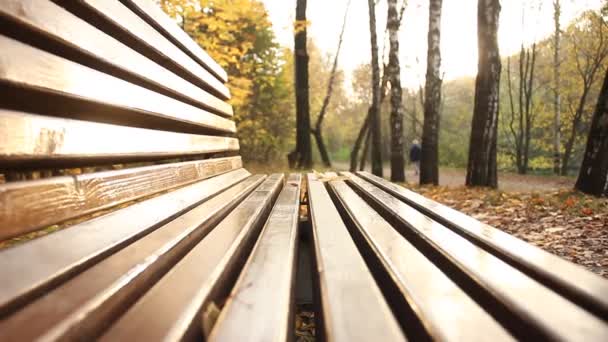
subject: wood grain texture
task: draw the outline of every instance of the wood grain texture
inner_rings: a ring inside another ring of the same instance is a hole
[[[0,321],[0,340],[6,341],[51,340],[93,340],[115,319],[121,315],[135,300],[149,288],[207,234],[235,207],[264,180],[265,176],[253,176],[212,198],[152,232],[98,263],[4,320]]]
[[[210,130],[231,133],[236,131],[234,122],[230,120],[166,96],[70,61],[4,36],[0,36],[0,48],[3,52],[0,56],[0,82],[16,85],[20,88],[33,88],[39,91],[47,92],[73,100],[87,101],[110,107],[107,111],[122,109],[124,113],[133,112],[142,113],[151,117],[159,117],[167,121],[174,120]],[[3,98],[1,102],[11,102],[11,98]],[[27,101],[41,101],[37,98],[31,98]]]
[[[120,170],[51,178],[35,181],[12,182],[7,184],[0,185],[0,240],[27,233],[63,221],[88,214],[157,193],[188,184],[241,168],[242,162],[240,157],[232,157],[134,168]]]
[[[558,257],[471,217],[402,187],[365,172],[358,172],[359,176],[374,184],[438,222],[470,240],[547,286],[580,305],[608,320],[608,281],[597,275],[579,266]]]
[[[217,308],[228,294],[250,251],[281,187],[283,176],[274,174],[267,179],[217,226],[139,300],[102,336],[101,341],[141,340],[146,341],[173,341],[203,339],[202,325],[212,326],[213,318],[209,317],[210,308]]]
[[[94,27],[62,8],[48,1],[30,0],[5,0],[0,3],[0,20],[6,20],[6,33],[17,39],[57,55],[137,84],[219,114],[232,115],[233,111],[230,105],[180,77]]]
[[[319,291],[320,320],[321,326],[316,327],[317,334],[327,341],[401,341],[406,340],[397,322],[358,250],[350,236],[345,225],[324,186],[313,174],[308,174],[307,178],[310,215],[313,237],[316,280]]]
[[[255,246],[213,329],[208,341],[257,341],[261,342],[274,341],[287,341],[291,339],[293,332],[295,266],[297,249],[300,188],[302,179],[300,175],[294,173],[288,179],[275,204]]]
[[[82,164],[87,159],[107,159],[117,163],[121,160],[155,158],[167,158],[177,156],[198,155],[226,151],[237,151],[239,147],[238,140],[234,138],[166,132],[65,119],[53,118],[0,109],[0,169],[7,168],[20,162],[54,160],[70,161]]]
[[[195,42],[177,25],[175,21],[170,18],[157,6],[150,1],[146,0],[121,0],[122,3],[145,20],[149,24],[158,30],[162,34],[213,74],[222,82],[227,82],[228,77],[226,71],[216,62]]]
[[[182,77],[225,100],[230,98],[229,90],[223,83],[210,73],[133,12],[118,1],[96,0],[68,1],[60,0],[51,0],[95,26],[102,31],[107,33],[151,59],[171,70]]]
[[[392,295],[389,301],[393,307],[401,306],[393,311],[402,312],[397,317],[412,340],[425,340],[425,337],[437,341],[487,341],[490,335],[493,341],[514,341],[513,337],[438,268],[409,242],[404,238],[386,221],[357,195],[344,181],[331,181],[330,186],[353,224],[352,231],[360,248],[364,250],[371,260],[367,264],[373,264],[382,277],[377,279],[379,286],[387,288]],[[405,320],[407,307],[415,308],[416,323]],[[423,332],[414,331],[419,326]],[[428,336],[418,336],[425,331]]]
[[[372,184],[357,177],[351,177],[348,181],[380,210],[394,221],[394,225],[398,231],[419,248],[424,248],[425,254],[430,258],[434,258],[443,271],[451,274],[452,279],[458,279],[459,285],[468,288],[468,293],[497,318],[518,339],[535,339],[595,341],[604,340],[608,337],[608,324],[530,278],[521,272],[442,225]]]
[[[0,251],[0,278],[2,282],[0,289],[0,317],[11,312],[96,262],[159,227],[220,192],[250,176],[247,171],[241,169],[199,182],[113,212],[97,218],[68,228],[15,247]]]

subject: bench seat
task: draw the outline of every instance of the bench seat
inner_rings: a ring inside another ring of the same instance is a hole
[[[608,341],[608,281],[596,275],[459,212],[365,172],[253,175],[243,168],[225,71],[169,18],[147,0],[5,0],[0,2],[0,172],[6,182],[0,185],[0,241],[21,241],[0,251],[0,341],[104,340],[109,341],[136,340],[281,341],[294,339],[297,287],[311,292],[317,339],[332,341],[418,341],[553,340]]]

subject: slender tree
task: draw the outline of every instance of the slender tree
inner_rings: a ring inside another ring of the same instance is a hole
[[[422,149],[420,175],[420,184],[433,184],[438,185],[439,181],[438,158],[438,147],[442,81],[440,74],[441,57],[440,48],[440,37],[442,0],[430,0],[429,5],[429,24],[428,37],[427,66],[425,90],[424,111],[424,119],[422,139]]]
[[[608,72],[607,70],[604,80],[602,88],[599,96],[588,137],[586,148],[578,178],[575,187],[580,191],[598,196],[608,196]]]
[[[327,91],[314,128],[312,132],[314,136],[322,159],[325,166],[331,167],[331,163],[328,152],[327,152],[322,135],[322,125],[333,91],[334,84],[338,66],[338,62],[347,21],[348,11],[349,10],[351,1],[349,0],[346,7],[341,32],[339,36],[338,44],[328,83]]]
[[[375,2],[374,0],[368,0],[370,33],[372,70],[372,104],[370,110],[370,123],[372,146],[371,145],[372,163],[372,174],[382,177],[383,171],[381,149],[381,136],[380,113],[380,72],[378,56],[378,49],[376,27]]]
[[[499,104],[499,89],[501,66],[497,37],[500,9],[499,0],[478,0],[478,51],[479,55],[478,66],[478,74],[476,80],[474,109],[469,149],[469,154],[466,181],[466,186],[487,186],[496,188],[498,184],[497,179],[496,153]]]
[[[554,37],[553,72],[554,77],[554,126],[553,151],[554,155],[553,160],[555,174],[560,174],[561,144],[561,136],[560,132],[561,122],[561,106],[560,83],[560,54],[561,34],[560,25],[561,9],[560,0],[554,0],[553,4],[554,8],[554,24],[555,28]]]
[[[389,66],[388,71],[391,87],[391,113],[390,117],[391,135],[391,180],[398,182],[405,182],[405,176],[404,144],[403,139],[403,113],[402,92],[400,72],[399,49],[399,40],[400,18],[397,7],[397,0],[388,0],[387,29],[388,27],[390,48],[389,53]]]
[[[290,167],[303,168],[312,168],[312,153],[310,131],[310,115],[309,92],[309,76],[308,67],[309,57],[307,51],[307,25],[306,14],[307,0],[297,0],[296,7],[296,16],[294,44],[295,78],[296,108],[296,146],[295,151],[291,152],[288,156]]]

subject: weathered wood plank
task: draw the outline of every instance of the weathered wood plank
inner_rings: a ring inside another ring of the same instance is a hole
[[[265,176],[253,176],[205,202],[161,227],[81,273],[26,307],[0,322],[0,340],[7,341],[52,340],[92,340],[97,336],[118,317],[141,295],[148,289],[206,235],[235,207],[264,180]],[[65,241],[64,246],[69,248],[70,241]]]
[[[2,282],[0,289],[0,316],[7,314],[94,263],[180,215],[188,210],[250,176],[243,168],[190,185],[145,201],[141,202],[89,221],[68,228],[15,247],[0,251],[0,278]]]
[[[227,72],[216,62],[196,43],[170,18],[157,6],[150,1],[144,0],[121,0],[122,3],[145,20],[149,24],[171,41],[218,78],[221,82],[227,82]]]
[[[118,1],[96,0],[68,1],[58,0],[51,0],[59,5],[94,25],[102,31],[107,33],[151,59],[171,70],[182,77],[223,99],[229,99],[230,95],[228,88],[219,80],[162,35],[147,23]]]
[[[330,341],[401,341],[405,339],[396,320],[347,230],[323,183],[318,180],[315,175],[309,174],[307,178],[310,215],[314,245],[315,275],[319,293],[320,325],[316,329],[321,338]]]
[[[330,184],[341,206],[352,222],[351,230],[360,248],[368,258],[381,277],[377,280],[378,284],[391,294],[389,302],[400,314],[396,315],[411,340],[421,340],[430,339],[438,341],[486,341],[490,335],[493,341],[514,341],[513,337],[427,258],[402,236],[386,221],[357,195],[344,181],[331,181]]]
[[[0,240],[23,234],[76,217],[88,214],[157,193],[188,184],[241,168],[242,162],[240,157],[232,157],[168,164],[71,176],[56,177],[34,181],[13,182],[0,185]]]
[[[230,105],[157,64],[62,8],[49,1],[29,0],[5,0],[0,3],[0,20],[7,20],[6,27],[11,29],[4,32],[16,39],[52,53],[125,80],[178,99],[219,114],[232,115],[233,111]]]
[[[365,172],[359,172],[358,175],[415,208],[429,217],[484,248],[515,267],[549,287],[608,321],[608,282],[601,277],[583,268],[558,257],[471,217],[383,179]]]
[[[411,242],[419,248],[456,282],[462,287],[467,288],[467,292],[508,329],[517,339],[536,339],[589,341],[604,340],[608,335],[608,324],[547,288],[521,272],[442,225],[372,184],[352,175],[348,181],[376,206],[376,209],[394,221],[393,225]]]
[[[102,341],[142,340],[147,341],[171,341],[201,339],[203,333],[201,323],[208,328],[212,326],[217,308],[228,294],[249,252],[253,246],[283,182],[283,174],[271,176],[233,211],[143,296],[101,337]]]
[[[288,179],[275,204],[255,246],[213,329],[208,341],[289,341],[293,334],[295,271],[297,248],[300,188],[302,179],[300,175],[294,173]]]
[[[1,100],[3,105],[32,107],[37,105],[38,110],[46,114],[45,103],[32,103],[41,100],[37,96],[28,97],[25,90],[50,93],[54,97],[62,97],[56,101],[55,108],[49,108],[50,113],[62,112],[68,115],[95,118],[96,111],[105,115],[122,116],[124,121],[128,120],[128,115],[162,119],[166,124],[175,121],[202,129],[233,133],[236,129],[233,121],[163,95],[43,51],[7,37],[0,35],[0,48],[3,52],[0,56],[0,83],[12,84],[16,89],[12,91],[17,94],[13,97],[6,93]],[[77,103],[81,105],[80,113],[72,113],[62,105],[61,100],[65,102]]]
[[[165,158],[177,156],[198,155],[226,151],[235,151],[239,149],[238,140],[234,138],[166,132],[65,119],[53,118],[0,109],[0,169],[9,168],[13,165],[29,162],[62,161],[82,164],[90,160],[110,159],[114,162],[136,159]]]

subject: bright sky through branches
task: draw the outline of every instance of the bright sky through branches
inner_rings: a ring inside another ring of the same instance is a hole
[[[443,0],[442,33],[442,66],[446,80],[475,75],[477,68],[477,35],[476,30],[477,0]],[[499,36],[500,51],[503,56],[518,52],[522,41],[526,44],[547,37],[553,33],[553,0],[501,0],[502,7]],[[426,47],[428,15],[428,0],[409,0],[401,31],[402,82],[405,87],[416,88],[423,82],[426,69]],[[309,34],[324,53],[335,54],[344,9],[348,0],[308,0],[308,8],[307,15],[310,22]],[[357,65],[369,62],[370,57],[367,1],[356,0],[352,2],[340,59],[340,67],[345,70],[348,78],[349,74]],[[280,43],[289,47],[293,46],[292,24],[295,11],[295,0],[262,0],[270,13],[270,18]],[[602,0],[562,0],[562,30],[574,18],[586,9],[600,9]],[[382,42],[386,24],[386,1],[380,1],[377,10],[379,42]],[[522,9],[525,8],[523,22],[522,26]]]

